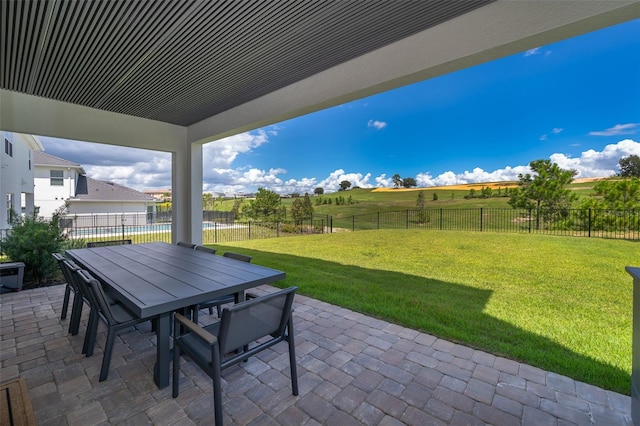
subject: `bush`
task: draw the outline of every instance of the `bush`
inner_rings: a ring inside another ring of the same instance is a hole
[[[2,249],[9,259],[16,262],[23,262],[25,266],[25,275],[24,279],[26,283],[42,284],[56,276],[58,271],[58,266],[51,254],[60,251],[65,238],[59,225],[60,213],[55,213],[49,223],[35,214],[30,216],[18,217],[12,221],[12,228],[2,242]]]

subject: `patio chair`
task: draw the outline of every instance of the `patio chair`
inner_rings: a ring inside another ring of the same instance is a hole
[[[101,285],[88,271],[80,269],[75,271],[81,282],[89,290],[92,301],[98,309],[92,309],[88,327],[88,336],[90,336],[90,340],[88,344],[87,356],[92,355],[96,337],[99,317],[103,319],[108,329],[106,342],[103,355],[103,359],[100,374],[99,381],[103,381],[107,379],[109,371],[111,356],[116,335],[118,331],[147,321],[151,318],[141,318],[129,310],[121,303],[109,304],[106,296]]]
[[[217,250],[209,247],[199,245],[195,245],[195,250],[202,251],[207,253],[214,254],[218,251]]]
[[[193,315],[192,313],[193,320],[197,325],[198,321],[199,311],[206,308],[209,310],[209,315],[213,315],[213,307],[217,308],[218,317],[221,317],[221,306],[230,303],[238,303],[238,298],[237,294],[228,295],[222,296],[213,300],[201,303],[192,307]],[[252,259],[251,257],[226,251],[223,256],[250,263]],[[209,253],[215,254],[216,250],[201,246],[196,246],[196,250],[205,251]]]
[[[80,319],[84,302],[82,295],[76,285],[71,270],[62,263],[67,259],[60,253],[53,253],[52,255],[57,262],[62,272],[67,284],[66,284],[61,316],[61,320],[66,319],[71,295],[73,292],[73,298],[71,314],[68,331],[73,335],[78,335]]]
[[[225,257],[235,259],[241,261],[247,262],[251,262],[252,258],[252,257],[247,255],[231,252],[226,252],[222,255]]]
[[[240,363],[280,342],[284,341],[288,343],[291,380],[293,395],[298,395],[298,385],[292,312],[292,304],[297,287],[291,287],[284,290],[224,308],[220,321],[203,328],[178,313],[174,314],[173,379],[172,395],[175,399],[179,394],[179,381],[180,355],[182,351],[208,375],[213,379],[214,415],[216,425],[222,425],[221,371],[233,365]]]
[[[176,243],[176,245],[187,248],[194,249],[196,246],[196,244],[180,241]]]
[[[82,353],[88,357],[92,355],[93,351],[93,347],[89,347],[91,342],[96,339],[90,335],[95,331],[91,326],[93,316],[99,315],[88,289],[80,281],[77,273],[81,268],[71,260],[67,259],[63,259],[60,264],[61,267],[70,284],[77,290],[76,294],[80,299],[73,299],[83,301],[78,303],[78,307],[74,308],[77,314],[73,310],[70,326],[70,333],[75,336],[78,332],[82,307],[85,301],[90,307],[90,313],[83,343]]]

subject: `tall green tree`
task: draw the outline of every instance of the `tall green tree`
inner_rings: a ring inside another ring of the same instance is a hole
[[[407,188],[416,187],[417,185],[417,183],[415,179],[411,177],[407,177],[402,180],[402,183],[403,187]]]
[[[308,193],[305,193],[305,197],[300,197],[293,200],[290,210],[292,218],[298,225],[303,221],[311,218],[313,214],[313,207]]]
[[[400,175],[396,173],[392,176],[393,184],[394,182],[394,187],[397,188],[401,185],[403,180],[402,179]]]
[[[511,197],[508,203],[514,208],[536,209],[536,228],[539,229],[541,217],[558,213],[569,208],[578,197],[568,188],[576,174],[576,170],[565,170],[549,160],[533,160],[529,165],[533,173],[519,174],[518,187],[511,191]]]
[[[620,172],[620,177],[633,177],[640,178],[640,156],[636,155],[631,155],[627,157],[621,158],[619,162]]]
[[[351,182],[347,180],[342,180],[344,181],[340,182],[340,191],[346,191],[350,186],[351,188]]]
[[[324,193],[324,189],[321,187],[316,187],[314,190],[314,194],[317,195],[323,195]]]
[[[424,191],[419,191],[416,201],[418,223],[423,224],[428,222],[428,215],[425,208],[426,202]]]
[[[253,220],[276,221],[281,220],[282,216],[281,202],[280,195],[273,191],[263,188],[258,188],[255,199],[249,201],[243,208],[243,214],[248,218]]]
[[[626,210],[635,210],[640,209],[640,178],[631,178],[632,179],[598,181],[594,186],[594,197],[582,201],[581,208],[587,208],[609,209]]]

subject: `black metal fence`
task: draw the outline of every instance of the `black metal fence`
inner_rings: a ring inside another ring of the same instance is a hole
[[[640,210],[567,209],[559,211],[537,211],[532,209],[444,209],[412,209],[356,215],[345,217],[334,217],[327,215],[314,215],[313,219],[299,223],[285,222],[234,221],[224,217],[219,221],[203,221],[203,244],[215,244],[247,240],[311,234],[381,229],[410,229],[531,233],[586,237],[640,240]],[[130,240],[134,243],[161,241],[171,242],[171,222],[141,223],[125,220],[119,225],[105,226],[97,225],[102,219],[86,219],[81,220],[62,220],[63,231],[74,246],[82,246],[90,242],[113,240]],[[2,229],[0,236],[5,237],[9,231]]]
[[[343,217],[333,217],[332,228],[355,231],[360,230],[385,229],[410,229],[414,228],[436,230],[510,232],[538,233],[559,235],[640,240],[640,210],[565,209],[556,211],[547,210],[538,212],[534,209],[443,209],[410,209],[398,211],[381,212]]]

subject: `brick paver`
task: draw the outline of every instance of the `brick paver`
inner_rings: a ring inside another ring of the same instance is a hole
[[[225,424],[271,425],[325,424],[330,425],[458,425],[544,425],[559,426],[581,424],[614,426],[631,425],[629,397],[578,382],[564,376],[473,349],[309,298],[297,295],[294,314],[300,395],[291,395],[288,360],[285,344],[279,345],[223,373],[223,415]],[[123,330],[116,341],[108,381],[97,382],[106,332],[101,324],[94,356],[86,359],[81,353],[88,312],[84,310],[81,331],[76,337],[68,334],[68,320],[59,320],[65,286],[56,286],[0,295],[0,377],[3,381],[18,377],[25,378],[39,425],[111,425],[166,424],[179,425],[212,424],[212,381],[186,358],[182,362],[180,396],[172,399],[170,388],[158,389],[151,380],[155,355],[155,337],[148,324],[140,324],[137,329]],[[276,291],[269,286],[257,288],[258,293]],[[216,318],[202,314],[202,322],[207,323]]]

